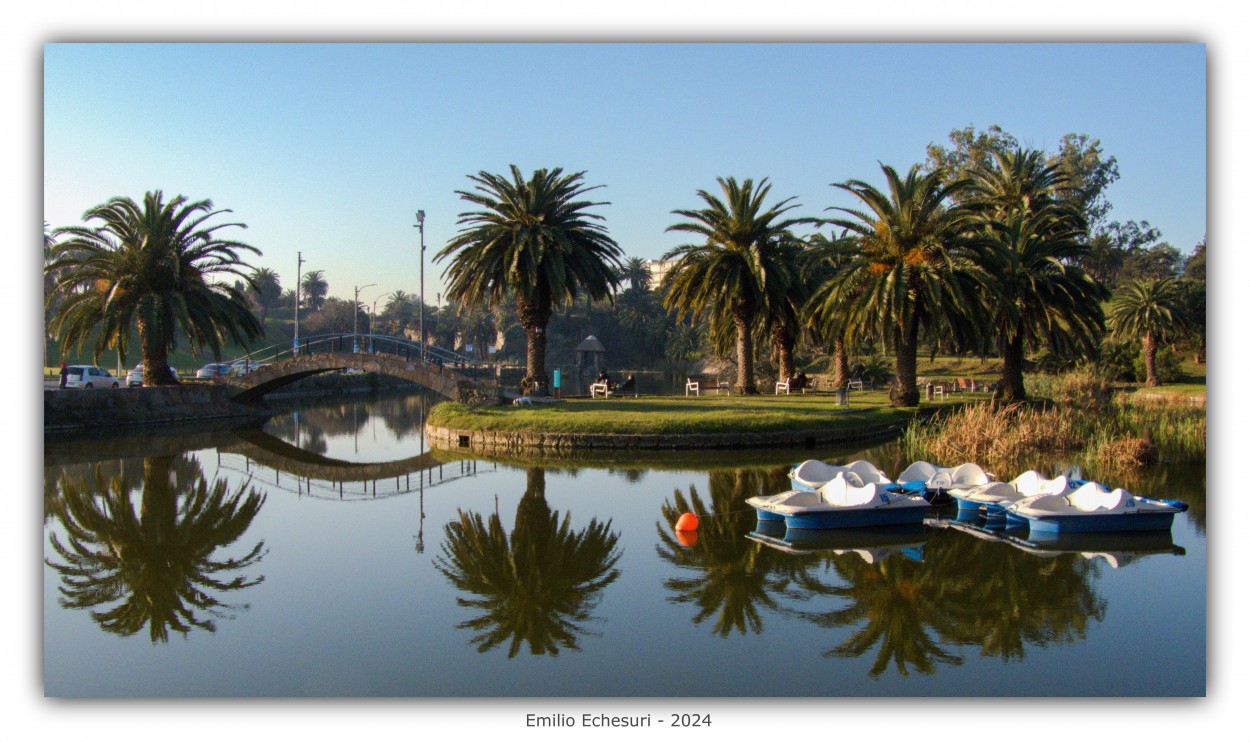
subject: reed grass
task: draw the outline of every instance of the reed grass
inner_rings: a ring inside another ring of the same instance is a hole
[[[1198,462],[1206,461],[1206,407],[1198,407],[1183,399],[1141,399],[1129,394],[1112,395],[1110,387],[1092,375],[1078,373],[1067,379],[1056,377],[1048,380],[1045,390],[1053,395],[1053,401],[995,407],[988,403],[972,405],[946,412],[925,423],[912,424],[904,435],[903,443],[910,456],[938,462],[977,461],[986,466],[1012,470],[1025,461],[1050,452],[1062,452],[1105,469],[1123,471],[1162,460]]]

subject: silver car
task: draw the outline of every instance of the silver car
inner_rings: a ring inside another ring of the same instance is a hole
[[[143,386],[143,374],[144,364],[140,363],[128,372],[126,379],[127,387],[139,387]],[[170,365],[169,370],[176,380],[178,376],[176,369]]]
[[[196,376],[197,379],[218,379],[226,377],[231,368],[230,364],[224,363],[212,363],[204,366],[197,371]]]
[[[68,374],[66,378],[65,388],[70,389],[117,388],[121,385],[119,380],[108,371],[99,367],[83,365],[72,365],[67,367]]]

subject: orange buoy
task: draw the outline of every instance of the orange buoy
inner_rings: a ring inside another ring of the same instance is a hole
[[[698,519],[696,515],[687,511],[681,515],[678,519],[675,526],[675,531],[697,531],[698,525]]]
[[[697,545],[698,541],[698,535],[697,531],[680,531],[676,531],[676,538],[680,545],[687,548],[691,548]]]

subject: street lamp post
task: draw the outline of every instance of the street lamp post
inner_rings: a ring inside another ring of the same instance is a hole
[[[292,350],[293,356],[298,356],[299,350],[299,311],[301,282],[302,262],[302,252],[297,252],[297,270],[295,292],[294,334]]]
[[[424,362],[425,359],[425,344],[426,340],[424,332],[424,253],[425,249],[424,242],[424,229],[425,213],[423,209],[416,212],[417,225],[420,235],[420,286],[419,329],[420,337],[421,357]]]
[[[356,286],[353,308],[353,352],[359,353],[358,342],[358,326],[359,304],[359,293],[362,288],[366,288],[372,286],[376,286],[376,284],[369,284],[362,286]]]
[[[374,299],[372,305],[372,311],[370,319],[370,329],[369,352],[374,353],[374,337],[375,333],[374,328],[377,316],[376,307],[377,302],[386,294],[382,294]]]

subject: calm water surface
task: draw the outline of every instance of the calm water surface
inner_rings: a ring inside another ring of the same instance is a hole
[[[691,696],[1204,695],[1206,614],[1205,470],[1202,465],[1156,467],[1131,486],[1137,492],[1189,502],[1168,533],[1038,545],[996,538],[944,522],[954,510],[933,509],[934,524],[905,529],[820,532],[804,543],[760,530],[745,498],[787,489],[786,468],[799,460],[868,458],[893,474],[907,464],[895,443],[864,450],[654,454],[613,461],[543,462],[462,458],[425,451],[419,423],[428,400],[413,396],[308,404],[272,419],[263,430],[130,435],[68,450],[45,444],[44,690],[51,696]],[[685,510],[703,513],[696,542],[683,544],[669,525]],[[1035,463],[1051,474],[1066,466],[1057,459]]]

